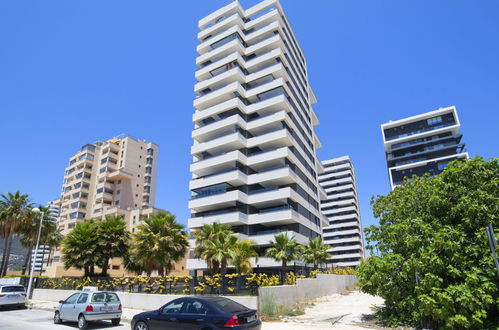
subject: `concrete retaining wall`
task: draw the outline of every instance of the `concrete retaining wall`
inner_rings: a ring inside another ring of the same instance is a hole
[[[355,284],[358,280],[356,276],[351,275],[317,274],[317,278],[313,279],[296,279],[296,285],[290,285],[267,287],[262,287],[258,289],[259,295],[259,304],[260,310],[265,309],[265,305],[282,306],[287,308],[291,308],[298,303],[304,302],[308,300],[340,292]]]
[[[118,295],[124,308],[147,310],[153,310],[158,308],[170,301],[185,296],[177,295],[147,294],[143,293],[138,293],[116,292]],[[35,289],[33,295],[32,299],[36,300],[55,301],[63,300],[76,291],[72,290],[42,289]],[[256,310],[258,306],[258,301],[257,297],[245,296],[229,296],[227,297],[243,305]]]

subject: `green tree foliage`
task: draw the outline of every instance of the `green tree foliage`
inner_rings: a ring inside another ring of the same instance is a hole
[[[125,266],[131,271],[138,273],[146,272],[149,276],[152,271],[157,270],[160,276],[170,271],[173,263],[183,259],[188,247],[188,236],[184,226],[175,221],[175,216],[169,213],[164,212],[162,213],[154,214],[143,220],[143,224],[137,226],[137,231],[132,236],[132,242],[129,256],[125,259]]]
[[[250,240],[243,240],[237,242],[234,247],[232,253],[231,258],[230,256],[231,263],[236,269],[236,273],[245,274],[251,272],[253,268],[250,258],[256,258],[258,261],[258,253],[256,252],[254,243]]]
[[[265,252],[266,257],[270,257],[277,261],[282,263],[282,268],[284,272],[287,272],[287,264],[292,261],[299,259],[302,251],[302,247],[297,242],[294,238],[294,236],[290,237],[285,233],[281,233],[274,236],[274,241],[269,242],[271,245]]]
[[[116,257],[124,257],[128,252],[129,234],[126,225],[121,216],[106,216],[105,220],[98,223],[97,229],[98,241],[98,252],[100,256],[100,260],[97,264],[102,270],[101,276],[107,276],[107,272],[109,265],[109,259]]]
[[[5,276],[7,271],[12,244],[12,236],[17,233],[28,224],[31,223],[31,211],[32,205],[29,200],[28,195],[22,194],[17,190],[14,194],[10,193],[0,195],[0,236],[5,237],[2,261],[0,265],[0,277]]]
[[[200,229],[194,232],[194,236],[196,241],[196,247],[194,253],[199,257],[206,260],[207,264],[210,269],[212,274],[218,273],[220,268],[220,261],[216,259],[211,258],[210,254],[207,247],[207,242],[215,240],[218,236],[226,237],[234,234],[229,225],[221,224],[218,221],[213,223],[203,225]]]
[[[455,161],[440,175],[433,177],[414,177],[412,181],[407,180],[388,195],[374,197],[372,203],[375,218],[379,218],[379,226],[372,226],[366,230],[366,239],[370,244],[377,243],[375,247],[368,246],[374,255],[357,269],[362,291],[385,298],[385,306],[380,314],[393,326],[400,324],[449,329],[476,329],[495,328],[498,323],[498,306],[499,300],[498,280],[485,229],[488,224],[492,223],[497,233],[499,226],[499,165],[497,159],[486,161],[479,157],[465,161]]]
[[[62,259],[65,269],[69,269],[71,267],[84,270],[84,276],[93,276],[95,265],[101,260],[101,256],[99,253],[99,247],[98,224],[92,220],[88,220],[77,224],[69,234],[65,236],[63,242],[62,255]]]
[[[302,258],[306,263],[314,265],[314,270],[320,264],[327,263],[329,257],[329,253],[327,251],[330,247],[324,243],[320,237],[315,238],[310,240],[308,245],[303,248]]]

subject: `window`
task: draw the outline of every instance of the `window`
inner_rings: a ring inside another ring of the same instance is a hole
[[[96,292],[98,293],[94,293],[92,296],[91,302],[118,302],[120,301],[118,297],[115,293],[111,292]]]
[[[60,260],[60,256],[56,256],[53,258],[53,262],[59,262]]]
[[[4,293],[21,292],[25,293],[25,290],[23,286],[5,286],[2,288],[0,288],[0,292]]]
[[[177,299],[169,303],[163,307],[161,309],[161,314],[174,313],[179,313],[181,310],[183,306],[185,301]]]
[[[88,295],[87,293],[82,293],[79,298],[77,302],[78,304],[82,303],[85,303],[87,301]]]
[[[119,195],[120,193],[120,189],[116,190],[116,195]]]
[[[146,167],[146,173],[151,174],[152,172],[152,168],[150,167]]]
[[[80,294],[81,293],[76,293],[72,295],[66,299],[64,303],[67,304],[75,304]]]
[[[120,266],[118,265],[112,265],[112,269],[115,270],[119,270],[120,268]]]
[[[434,117],[427,120],[427,124],[429,125],[433,125],[438,124],[442,122],[442,117],[440,116],[436,116],[438,117]]]
[[[198,301],[192,300],[190,301],[188,301],[186,306],[185,313],[196,314],[205,314],[207,313],[207,309],[205,305]]]

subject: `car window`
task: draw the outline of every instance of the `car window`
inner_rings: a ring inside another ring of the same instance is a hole
[[[120,302],[119,297],[118,298],[117,294],[108,292],[107,294],[106,292],[106,302]]]
[[[99,303],[99,302],[103,303],[108,302],[120,302],[119,298],[116,293],[108,292],[96,292],[98,293],[93,293],[92,297],[91,302],[95,302]]]
[[[1,292],[5,293],[20,292],[25,292],[25,290],[23,286],[4,286],[1,291]]]
[[[167,304],[161,309],[161,313],[163,314],[172,313],[179,313],[181,310],[184,304],[184,300],[175,300]]]
[[[76,293],[72,295],[65,300],[65,304],[75,304],[80,294],[81,293]]]
[[[82,293],[80,297],[79,297],[77,302],[78,304],[82,303],[85,303],[87,301],[88,295],[89,294],[83,293]]]
[[[207,313],[207,309],[206,305],[200,302],[195,300],[193,300],[186,302],[186,304],[185,313],[196,314],[205,314]]]
[[[230,313],[235,313],[235,312],[247,310],[248,308],[232,300],[225,298],[217,298],[219,299],[214,299],[210,301],[213,303],[224,311]]]

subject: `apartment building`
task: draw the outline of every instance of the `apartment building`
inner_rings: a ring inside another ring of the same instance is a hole
[[[426,173],[433,175],[438,175],[446,168],[448,163],[457,159],[468,159],[468,154],[465,148],[465,144],[461,142],[460,123],[455,106],[452,106],[395,121],[391,121],[381,125],[383,139],[390,184],[392,190],[403,182],[404,177],[420,176]]]
[[[50,220],[55,221],[57,221],[59,217],[60,213],[60,209],[61,201],[60,199],[58,199],[48,202],[46,206],[48,210],[50,218]]]
[[[194,122],[190,187],[193,196],[188,203],[191,213],[188,225],[191,231],[196,231],[204,224],[216,222],[230,225],[239,238],[252,240],[256,243],[260,257],[253,265],[262,269],[280,267],[279,263],[264,257],[264,252],[276,233],[285,232],[303,244],[322,233],[321,226],[328,223],[320,211],[319,201],[327,196],[318,183],[317,175],[324,170],[315,153],[321,144],[314,130],[319,121],[312,106],[316,99],[308,80],[305,58],[279,2],[275,0],[267,0],[245,10],[236,0],[200,20],[196,61],[197,65],[193,121]],[[186,266],[191,270],[206,269],[206,263],[192,255]],[[191,248],[196,243],[191,239]]]
[[[329,262],[335,267],[354,267],[360,264],[364,257],[364,247],[362,231],[362,226],[354,167],[349,156],[344,156],[336,158],[322,161],[324,168],[324,172],[319,177],[319,182],[326,192],[327,198],[321,202],[321,210],[328,220],[329,224],[323,228],[323,239],[324,243],[330,246],[329,252],[331,256]]]
[[[161,210],[154,208],[159,147],[156,143],[136,139],[123,135],[108,140],[86,144],[71,157],[65,171],[60,200],[53,202],[54,207],[60,205],[60,212],[56,222],[64,235],[68,234],[75,226],[79,222],[85,219],[104,219],[107,215],[122,216],[130,231],[134,232],[141,219]],[[58,248],[53,254],[51,264],[47,269],[47,275],[52,277],[81,275],[81,271],[74,269],[64,270],[61,260],[61,252]],[[109,275],[121,275],[126,274],[120,258],[114,258],[111,263]]]

